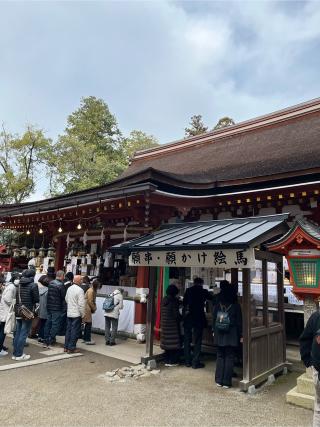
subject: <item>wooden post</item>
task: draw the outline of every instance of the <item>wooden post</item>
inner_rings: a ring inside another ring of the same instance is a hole
[[[149,267],[149,293],[147,301],[146,336],[146,358],[151,358],[153,355],[153,346],[154,330],[155,308],[155,299],[156,285],[157,267]]]
[[[242,312],[243,320],[243,380],[248,381],[250,380],[251,362],[250,348],[251,334],[251,310],[250,287],[250,269],[244,268],[242,271],[243,298],[243,308],[242,306],[243,314]]]
[[[236,268],[232,268],[231,271],[231,284],[235,286],[238,286],[238,269]]]
[[[269,320],[268,319],[268,275],[267,260],[263,258],[262,263],[262,288],[263,286],[262,293],[263,299],[262,299],[263,319],[263,326],[268,327]]]
[[[285,321],[284,300],[284,296],[283,275],[283,262],[281,261],[276,264],[277,268],[277,281],[278,303],[278,311],[279,321],[282,325],[283,329],[283,362],[287,361],[286,360],[286,334]]]

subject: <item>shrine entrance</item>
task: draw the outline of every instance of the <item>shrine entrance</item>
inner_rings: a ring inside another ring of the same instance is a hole
[[[231,283],[239,288],[239,301],[242,307],[243,325],[243,377],[240,381],[240,388],[246,392],[250,385],[258,385],[271,375],[281,372],[286,366],[285,333],[283,291],[283,271],[282,256],[266,250],[266,244],[285,233],[288,228],[286,224],[287,215],[274,215],[272,216],[243,218],[214,221],[175,224],[162,227],[159,231],[113,247],[113,252],[127,252],[130,265],[147,267],[149,271],[149,292],[147,303],[146,356],[142,359],[146,361],[154,357],[153,350],[156,305],[157,267],[201,267],[205,268],[220,267],[231,274]],[[251,289],[256,285],[251,278],[255,276],[256,260],[261,264],[261,297],[259,301],[252,300]],[[268,264],[274,266],[276,280],[271,291],[271,285],[268,281]]]

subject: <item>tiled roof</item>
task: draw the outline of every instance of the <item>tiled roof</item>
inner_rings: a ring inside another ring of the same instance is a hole
[[[213,184],[243,180],[268,179],[273,176],[281,174],[304,174],[306,170],[312,171],[320,169],[320,102],[319,110],[296,117],[286,118],[267,126],[257,127],[241,132],[241,126],[235,134],[211,134],[207,137],[200,135],[193,145],[189,145],[189,139],[185,140],[185,148],[182,143],[172,150],[157,148],[142,156],[137,156],[121,177],[128,177],[151,168],[156,171],[163,173],[181,182],[189,183],[196,182]]]
[[[282,225],[288,216],[287,214],[277,215],[221,220],[166,225],[159,231],[128,242],[117,245],[112,248],[113,251],[123,250],[128,249],[132,251],[155,250],[169,250],[190,249],[209,248],[213,249],[218,248],[246,248],[262,241],[268,233]]]

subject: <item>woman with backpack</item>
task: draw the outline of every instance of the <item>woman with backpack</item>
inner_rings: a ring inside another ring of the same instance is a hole
[[[242,318],[241,307],[237,301],[237,297],[234,290],[235,289],[228,281],[224,280],[220,284],[220,288],[221,290],[218,298],[218,302],[215,306],[213,312],[213,330],[214,342],[217,347],[217,356],[215,378],[217,386],[226,388],[230,388],[232,385],[232,378],[234,363],[234,359],[239,343],[239,341],[242,342]]]
[[[111,346],[115,345],[115,338],[117,333],[118,327],[118,321],[121,309],[123,309],[123,299],[122,290],[117,289],[107,297],[104,303],[105,315],[104,313],[105,319],[105,338],[106,344]]]

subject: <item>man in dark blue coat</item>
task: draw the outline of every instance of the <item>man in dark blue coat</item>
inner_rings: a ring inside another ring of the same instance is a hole
[[[60,269],[56,274],[56,279],[50,282],[48,287],[47,302],[47,308],[48,316],[47,321],[45,327],[44,336],[45,346],[49,346],[55,343],[56,339],[56,335],[58,335],[65,310],[65,301],[66,291],[64,283],[64,272]]]
[[[185,363],[187,367],[191,367],[195,369],[204,367],[205,365],[200,362],[201,345],[202,341],[203,329],[207,326],[207,322],[204,310],[206,300],[210,300],[213,299],[213,295],[208,292],[208,290],[203,289],[203,279],[195,277],[193,286],[186,290],[183,301],[184,321],[184,347]],[[191,352],[191,345],[193,335],[194,337],[194,344],[193,355]]]

